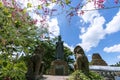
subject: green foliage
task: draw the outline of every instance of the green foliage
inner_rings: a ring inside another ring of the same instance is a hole
[[[37,35],[36,28],[34,25],[34,24],[29,23],[32,21],[28,15],[27,16],[25,12],[24,14],[24,10],[21,10],[21,12],[15,12],[15,9],[14,8],[6,7],[2,5],[0,8],[1,12],[0,10],[0,43],[1,41],[0,46],[0,51],[3,51],[1,52],[12,54],[14,52],[20,52],[22,51],[27,54],[29,53],[33,53],[32,52],[34,49],[35,45],[37,45],[38,40],[36,36]],[[24,20],[23,18],[24,15]]]
[[[43,41],[45,42],[41,42],[42,46],[45,48],[45,52],[44,55],[43,60],[45,64],[44,69],[45,69],[44,72],[45,74],[48,73],[47,71],[50,67],[52,61],[55,60],[55,46],[52,42],[48,41],[50,42]]]
[[[67,63],[68,61],[68,64],[72,64],[74,61],[71,57],[73,54],[71,50],[69,48],[65,47],[64,48],[64,57],[65,55],[64,59]]]
[[[71,3],[71,1],[69,0],[65,0],[65,2],[67,5]]]
[[[120,61],[118,62],[113,65],[110,66],[113,66],[120,67]]]
[[[1,58],[0,63],[0,80],[1,80],[4,78],[11,78],[15,80],[24,80],[25,76],[26,68],[26,62],[34,52],[36,46],[40,44],[45,48],[45,52],[44,55],[43,60],[45,63],[45,73],[48,73],[46,72],[50,67],[50,65],[53,60],[55,60],[55,41],[57,40],[50,40],[42,42],[40,40],[40,36],[45,33],[47,34],[47,29],[41,28],[36,27],[34,23],[34,20],[30,18],[26,12],[26,7],[25,9],[21,9],[18,7],[15,8],[11,7],[7,7],[2,4],[2,2],[0,2],[0,54]],[[73,54],[71,52],[69,49],[65,48],[65,61],[67,61],[69,65],[72,61],[69,56]],[[27,5],[28,9],[29,8],[32,6],[29,2]],[[21,57],[18,55],[22,55],[23,52],[25,56],[21,56]],[[42,6],[37,7],[40,9],[41,9]],[[53,2],[56,2],[56,0],[53,0]],[[68,3],[69,0],[65,2]]]
[[[103,80],[103,79],[100,75],[95,72],[92,72],[92,71],[88,74],[90,75],[85,75],[85,74],[81,72],[83,71],[78,70],[74,72],[73,72],[69,78],[68,80]]]
[[[89,74],[90,79],[93,80],[103,80],[103,76],[102,78],[98,73],[91,71]]]
[[[27,8],[33,7],[32,6],[32,4],[31,3],[27,3]]]
[[[0,80],[4,80],[5,78],[9,78],[13,80],[25,80],[25,74],[27,69],[25,63],[22,61],[17,62],[13,60],[8,58],[6,60],[3,55],[0,55],[1,60],[0,63],[1,67],[0,65]]]
[[[27,55],[31,54],[40,41],[39,42],[37,31],[36,32],[37,27],[35,27],[35,25],[30,22],[34,21],[24,12],[26,11],[17,8],[17,11],[15,8],[9,7],[4,6],[0,1],[0,60],[0,80],[2,80],[6,78],[11,78],[13,80],[25,80],[25,74],[27,69],[26,66],[25,62],[21,59],[22,60],[19,60],[20,58],[19,54],[20,55],[23,53]]]
[[[42,9],[42,5],[38,5],[38,9]]]
[[[44,55],[43,60],[45,64],[45,68],[44,66],[45,70],[45,72],[43,73],[47,74],[50,68],[51,64],[51,62],[55,60],[56,58],[56,53],[55,55],[56,50],[55,52],[56,45],[54,44],[56,41],[57,40],[52,40],[54,41],[50,40],[47,42],[48,41],[41,42],[41,45],[45,48],[45,52]],[[72,54],[72,52],[70,51],[71,50],[66,47],[64,47],[64,62],[65,60],[68,64],[72,64],[73,63],[73,59],[70,58],[70,57]]]
[[[76,70],[78,71],[76,71],[73,73],[71,75],[69,79],[70,80],[89,80],[89,78],[84,74],[80,71]]]
[[[52,0],[52,3],[54,3],[58,0]]]
[[[0,74],[1,72],[0,79],[1,79],[9,77],[12,79],[17,80],[25,80],[26,67],[24,62],[17,63],[13,64],[12,62],[6,62],[7,65],[2,67],[2,69],[0,69]]]

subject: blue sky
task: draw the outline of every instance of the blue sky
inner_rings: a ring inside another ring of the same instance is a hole
[[[94,53],[99,53],[106,62],[110,65],[110,64],[114,64],[119,61],[120,61],[120,11],[119,7],[115,8],[98,10],[91,10],[93,9],[94,9],[94,3],[92,2],[90,2],[85,5],[87,6],[83,6],[82,10],[89,10],[91,11],[84,11],[86,12],[82,15],[73,16],[71,19],[71,20],[70,24],[69,21],[64,12],[63,13],[56,16],[51,16],[53,17],[48,16],[48,26],[49,24],[48,30],[54,34],[50,37],[61,35],[62,37],[63,42],[64,40],[64,45],[69,47],[72,51],[76,45],[79,45],[84,49],[85,53],[88,57],[89,61],[91,61],[92,55]],[[120,4],[116,4],[112,1],[114,0],[109,0],[109,3],[108,0],[106,0],[105,5],[105,7],[119,6]],[[54,4],[49,6],[51,8],[57,8],[60,13],[61,11],[61,9],[59,7]],[[76,5],[80,0],[72,0],[72,6]],[[40,16],[35,14],[32,14],[32,17],[36,19],[40,19]],[[36,1],[36,3],[34,1],[34,5],[37,4],[38,3],[37,0]],[[23,1],[25,0],[20,0]],[[24,4],[25,6],[25,3]]]
[[[78,45],[82,46],[85,51],[85,52],[89,59],[90,62],[91,60],[93,52],[94,53],[99,53],[106,62],[110,65],[110,64],[114,64],[119,61],[120,61],[120,27],[120,12],[119,8],[113,8],[111,9],[96,10],[90,11],[85,12],[85,14],[72,17],[70,24],[64,15],[64,14],[57,16],[58,25],[60,29],[60,33],[62,37],[64,42],[66,43],[64,44],[68,46],[72,49],[77,45]],[[93,9],[93,2],[89,3],[84,7],[83,6],[83,11],[84,9],[87,10],[87,9],[89,10]],[[106,1],[105,6],[108,7],[117,6],[119,5],[114,5],[114,3],[112,1],[108,4]]]

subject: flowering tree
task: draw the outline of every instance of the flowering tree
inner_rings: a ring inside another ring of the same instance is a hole
[[[48,20],[47,20],[48,18],[46,17],[51,16],[55,16],[61,14],[63,12],[65,12],[67,17],[71,17],[77,15],[83,15],[85,11],[90,11],[88,10],[83,10],[82,7],[91,2],[95,3],[94,4],[95,9],[93,10],[98,9],[107,9],[119,7],[119,5],[120,1],[118,0],[113,0],[113,2],[109,2],[108,0],[80,0],[77,4],[73,6],[73,2],[75,1],[71,0],[34,0],[36,1],[30,0],[22,0],[24,1],[20,0],[22,1],[16,0],[2,0],[3,4],[6,6],[12,7],[16,10],[13,13],[14,16],[17,12],[21,12],[23,10],[25,12],[33,12],[40,16],[42,18],[38,20],[39,19],[36,19],[30,23],[35,23],[33,24],[39,23],[43,25],[41,26],[45,25]],[[116,6],[108,7],[105,5],[104,4],[107,3],[112,3],[116,4]],[[59,8],[60,9],[53,7],[54,8],[50,8],[51,5],[58,6]],[[28,6],[25,6],[24,2],[26,2],[26,5]],[[26,17],[20,17],[24,19]]]
[[[27,55],[31,53],[33,53],[35,46],[39,43],[39,39],[38,41],[40,35],[38,35],[37,30],[38,28],[34,25],[35,23],[35,21],[29,16],[28,15],[25,11],[15,4],[13,2],[13,5],[9,4],[7,4],[3,1],[4,2],[0,2],[0,59],[1,57],[0,64],[0,79],[3,80],[10,80],[11,78],[17,80],[19,77],[19,80],[23,80],[25,75],[24,74],[26,70],[25,63],[22,61],[19,62],[17,61],[20,55],[23,53]],[[20,77],[21,76],[23,77]]]
[[[92,2],[94,3],[95,9],[104,9],[109,8],[103,4],[109,0],[80,0],[78,4],[73,6],[72,2],[75,0],[34,0],[39,2],[35,5],[33,0],[24,0],[23,1],[27,1],[27,6],[25,6],[19,1],[22,1],[22,0],[0,0],[0,57],[0,58],[4,61],[0,62],[0,67],[4,67],[6,71],[6,67],[10,69],[7,69],[7,70],[15,71],[14,70],[14,68],[16,69],[16,66],[20,67],[18,65],[13,66],[14,63],[13,58],[18,58],[20,53],[28,54],[33,52],[35,47],[39,42],[39,41],[43,39],[44,34],[48,34],[47,28],[48,26],[47,21],[48,23],[48,16],[55,16],[60,14],[63,12],[67,13],[66,14],[66,17],[68,17],[70,18],[76,15],[84,15],[85,11],[89,11],[87,10],[82,10],[82,7],[86,5],[87,3]],[[28,15],[33,12],[38,15],[39,15],[40,19],[32,19],[32,17]],[[117,5],[119,4],[119,0],[114,0],[114,3]],[[59,9],[54,7],[50,8],[51,5],[54,5],[59,7]],[[8,72],[8,74],[6,74],[4,75],[8,78],[9,71]],[[14,54],[17,57],[13,57]],[[5,65],[9,63],[9,65],[8,66]],[[25,65],[23,64],[25,63],[21,64],[20,65]],[[0,69],[0,74],[1,72],[1,68]],[[119,6],[115,6],[118,7],[120,7]],[[1,55],[1,54],[5,54],[3,55]],[[38,24],[39,22],[39,26]],[[4,62],[4,66],[3,64]],[[4,70],[3,71],[4,74]],[[17,71],[19,72],[19,70]],[[21,74],[17,74],[19,75]],[[12,74],[11,76],[13,76]],[[23,80],[22,78],[21,80]],[[33,2],[30,2],[31,1]],[[62,10],[59,10],[60,9]],[[37,27],[38,26],[40,27]],[[2,66],[1,65],[2,63]]]

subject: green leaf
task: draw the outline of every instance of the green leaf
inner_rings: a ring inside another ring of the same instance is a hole
[[[42,9],[42,5],[38,5],[38,9]]]
[[[69,0],[65,0],[65,2],[67,5],[71,3],[71,1]]]
[[[56,1],[57,0],[52,0],[52,3],[55,3]]]
[[[7,62],[3,62],[3,66],[6,67],[7,66]]]
[[[7,13],[8,15],[8,10],[9,9],[5,8],[3,9],[4,13]]]
[[[23,13],[26,13],[27,11],[27,9],[25,7],[23,10]]]
[[[3,7],[3,5],[1,1],[0,3],[0,7]]]
[[[51,3],[46,3],[46,6],[49,6],[50,4]]]
[[[32,6],[32,4],[31,3],[27,3],[27,8],[33,7]]]
[[[6,17],[10,17],[9,18],[13,16],[10,14]]]

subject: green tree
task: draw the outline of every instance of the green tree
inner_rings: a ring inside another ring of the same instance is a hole
[[[41,42],[42,46],[45,48],[45,52],[43,58],[43,59],[45,66],[44,65],[45,69],[44,71],[46,71],[43,73],[47,74],[49,69],[50,69],[51,63],[53,61],[56,59],[56,55],[55,50],[56,52],[55,48],[56,50],[56,44],[55,46],[56,39],[54,40],[45,41]],[[72,64],[74,61],[70,56],[74,55],[73,54],[69,48],[65,47],[64,48],[64,62],[65,60],[68,64]],[[70,68],[72,67],[68,67]],[[71,69],[69,69],[69,70],[70,70]]]
[[[5,6],[1,1],[0,3],[0,60],[0,79],[3,80],[7,78],[17,80],[24,80],[25,78],[25,74],[27,69],[26,68],[25,62],[23,60],[19,60],[20,55],[25,54],[23,55],[27,55],[32,54],[35,48],[39,43],[40,42],[38,33],[37,32],[37,28],[34,24],[34,20],[27,15],[25,11],[21,9],[16,7],[17,8]],[[24,19],[23,17],[24,15]]]
[[[1,9],[0,16],[0,43],[1,41],[0,45],[0,49],[1,53],[12,54],[14,53],[12,52],[22,52],[22,51],[27,54],[27,53],[31,53],[30,50],[31,52],[33,48],[34,49],[35,44],[37,44],[38,40],[36,34],[37,36],[36,29],[38,27],[34,27],[36,26],[30,23],[28,23],[28,21],[30,22],[33,20],[25,13],[23,13],[25,12],[21,10],[21,12],[17,13],[14,14],[16,15],[13,15],[15,10],[14,8],[3,6],[5,5],[2,5],[1,1],[0,3],[1,4],[0,11]],[[27,20],[22,19],[23,16],[27,18],[24,18]]]
[[[110,66],[115,66],[120,67],[120,61],[116,63]]]

